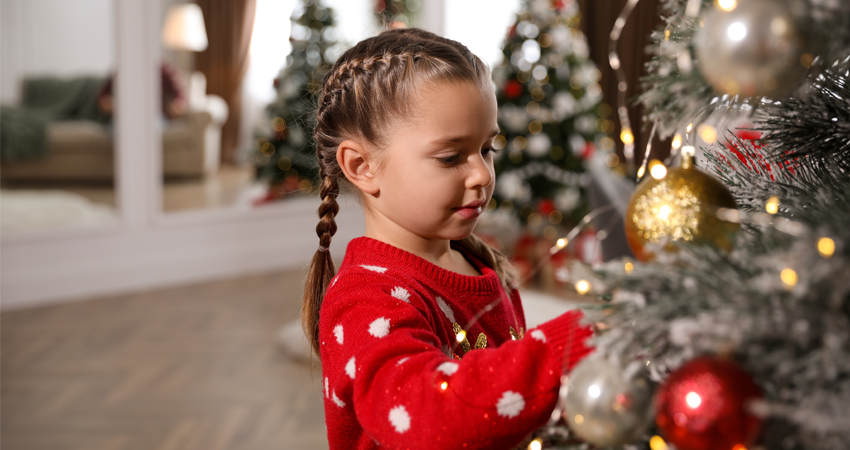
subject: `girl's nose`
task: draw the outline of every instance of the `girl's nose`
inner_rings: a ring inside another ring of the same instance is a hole
[[[493,182],[494,174],[490,167],[482,156],[479,156],[475,158],[467,178],[466,187],[470,189],[489,186]]]

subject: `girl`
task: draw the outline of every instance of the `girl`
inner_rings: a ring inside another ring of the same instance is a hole
[[[548,420],[555,405],[563,368],[572,366],[589,351],[583,344],[591,330],[578,326],[579,313],[570,312],[527,332],[515,280],[504,256],[471,234],[494,189],[493,140],[498,135],[497,108],[488,68],[463,45],[418,29],[390,30],[363,41],[344,53],[324,77],[318,107],[315,134],[322,186],[317,231],[320,240],[307,283],[301,319],[309,340],[322,362],[326,420],[330,449],[370,449],[380,447],[406,449],[511,448]],[[328,249],[336,227],[338,182],[344,178],[359,190],[366,216],[366,236],[351,241],[337,276]],[[475,322],[473,316],[486,307],[487,312]]]

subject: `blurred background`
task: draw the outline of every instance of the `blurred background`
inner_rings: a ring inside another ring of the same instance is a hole
[[[634,184],[627,180],[615,108],[618,81],[607,64],[608,34],[625,1],[519,0],[161,0],[0,0],[2,59],[0,63],[0,204],[2,389],[0,446],[10,449],[61,449],[326,448],[318,363],[307,358],[297,321],[306,266],[315,249],[316,197],[309,114],[317,81],[344,49],[384,28],[418,26],[463,43],[492,67],[500,111],[498,186],[478,233],[510,255],[524,276],[529,322],[542,321],[582,302],[557,274],[570,258],[595,263],[628,253],[623,240],[603,238],[621,231],[622,210]],[[642,50],[657,23],[655,0],[640,2],[620,41],[620,58],[632,96],[647,56]],[[605,214],[559,258],[549,259],[546,252],[594,206],[615,201],[624,204]],[[331,252],[341,262],[347,241],[364,233],[362,211],[345,195]],[[634,140],[642,148],[649,136],[640,126],[640,108],[631,108]]]

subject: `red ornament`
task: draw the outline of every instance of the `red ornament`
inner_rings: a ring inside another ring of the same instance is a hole
[[[510,79],[506,82],[504,90],[504,94],[507,99],[516,99],[521,95],[523,91],[523,87],[521,83],[514,79]]]
[[[542,215],[548,215],[556,209],[554,201],[550,199],[542,199],[538,201],[537,207],[537,211]]]
[[[760,389],[746,372],[733,362],[715,357],[701,357],[687,363],[671,374],[660,388],[655,398],[656,412],[656,422],[665,438],[681,450],[737,450],[740,446],[749,447],[757,439],[761,426],[761,419],[748,412],[746,408],[747,402],[761,397]]]

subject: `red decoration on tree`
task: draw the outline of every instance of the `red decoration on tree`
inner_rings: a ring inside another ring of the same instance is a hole
[[[514,79],[509,79],[505,85],[504,94],[507,99],[516,99],[521,95],[523,91],[523,87],[521,83]]]
[[[671,374],[660,388],[655,399],[657,415],[656,422],[665,438],[681,450],[738,450],[739,446],[748,447],[757,439],[761,424],[761,419],[749,413],[746,407],[748,401],[761,397],[761,392],[748,373],[731,361],[714,357],[701,357],[687,363]]]
[[[583,160],[586,160],[593,156],[596,150],[596,147],[594,142],[588,141],[582,150],[582,154],[581,156]]]
[[[759,174],[761,169],[769,175],[772,181],[775,181],[772,165],[766,161],[763,155],[757,152],[753,152],[740,148],[736,141],[733,141],[728,148],[747,168]],[[765,147],[759,142],[762,137],[761,132],[750,130],[742,130],[735,133],[735,136],[742,141],[747,141],[757,150],[761,150]],[[795,175],[795,163],[799,158],[778,162],[780,171],[782,164],[792,176]],[[718,154],[722,159],[731,165],[722,154]]]
[[[556,209],[554,201],[550,199],[541,199],[537,204],[537,211],[542,215],[548,215]]]

